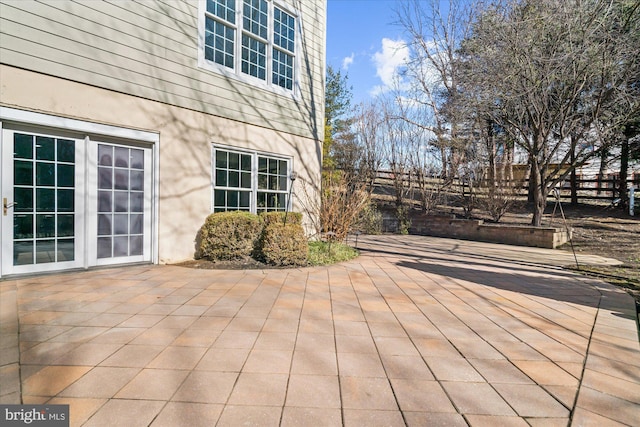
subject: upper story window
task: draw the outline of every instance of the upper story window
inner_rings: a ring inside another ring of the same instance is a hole
[[[273,0],[201,0],[203,41],[200,53],[202,66],[231,74],[251,82],[265,85],[277,90],[293,92],[297,76],[296,71],[297,19],[294,13],[278,5]]]

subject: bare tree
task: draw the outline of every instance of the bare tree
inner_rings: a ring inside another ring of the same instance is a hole
[[[587,150],[587,144],[571,150],[571,136],[587,139],[600,119],[610,119],[607,114],[625,93],[628,80],[638,65],[638,32],[637,19],[625,28],[619,23],[625,19],[623,4],[637,2],[606,0],[568,0],[561,2],[554,0],[506,0],[477,11],[472,33],[463,45],[463,58],[460,79],[464,83],[460,88],[468,105],[488,116],[510,133],[518,145],[528,153],[531,173],[530,177],[534,203],[532,225],[540,226],[549,192],[570,174],[571,170],[602,152],[610,141],[600,141],[595,150]]]
[[[355,147],[359,155],[356,161],[361,179],[366,183],[366,188],[369,194],[373,194],[374,186],[378,172],[382,169],[386,156],[385,137],[383,133],[384,125],[384,115],[380,104],[380,100],[375,99],[366,103],[360,104],[357,108],[353,124],[353,131],[356,143]]]
[[[468,35],[470,16],[467,2],[456,0],[445,2],[437,0],[403,0],[397,10],[398,23],[406,32],[409,39],[407,43],[411,52],[411,59],[407,65],[406,73],[410,86],[405,95],[409,99],[413,109],[423,109],[419,121],[407,114],[403,118],[433,136],[432,143],[439,150],[442,163],[442,177],[454,178],[458,172],[458,167],[464,160],[465,146],[468,141],[461,132],[461,122],[465,120],[457,106],[456,100],[459,92],[459,73],[455,69],[458,65],[457,57],[460,44]]]

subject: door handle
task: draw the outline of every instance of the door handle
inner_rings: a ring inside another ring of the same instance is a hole
[[[18,205],[18,203],[17,202],[13,202],[9,203],[8,202],[7,198],[3,198],[3,215],[6,216],[7,216],[8,210],[10,208],[12,208]]]

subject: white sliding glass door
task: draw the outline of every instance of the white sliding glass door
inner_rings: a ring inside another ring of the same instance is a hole
[[[26,126],[11,127],[3,124],[0,157],[2,169],[0,177],[2,202],[0,275],[34,273],[87,267],[99,265],[153,261],[153,145],[124,140],[107,140],[61,131],[52,131]]]

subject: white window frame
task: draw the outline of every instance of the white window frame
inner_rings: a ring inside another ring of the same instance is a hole
[[[215,192],[217,188],[226,191],[233,191],[236,187],[216,186],[216,154],[217,150],[251,156],[251,182],[249,208],[249,212],[256,214],[258,211],[257,201],[258,193],[277,193],[282,194],[285,198],[285,210],[291,211],[292,207],[292,197],[289,197],[292,183],[290,178],[293,170],[293,157],[279,154],[261,151],[244,149],[235,147],[216,144],[212,144],[211,155],[211,198],[210,211],[215,213]],[[258,157],[264,157],[287,162],[286,181],[287,179],[286,189],[277,191],[273,190],[258,189]],[[246,191],[239,187],[237,191]],[[267,211],[277,211],[275,210],[264,209]]]
[[[268,90],[277,94],[297,100],[300,98],[300,77],[301,63],[300,59],[302,31],[300,13],[289,5],[273,0],[266,0],[268,4],[267,39],[265,40],[248,31],[243,29],[243,0],[236,0],[236,8],[235,25],[221,19],[207,11],[207,0],[199,0],[198,17],[198,67],[220,74],[226,77]],[[233,69],[205,58],[205,30],[207,17],[223,23],[229,27],[233,28],[235,33],[234,46],[234,65]],[[266,80],[243,73],[241,69],[242,55],[242,37],[244,33],[255,39],[266,43]],[[295,21],[295,40],[293,52],[276,45],[274,41],[274,7],[279,9],[293,17]],[[273,52],[274,48],[293,57],[293,79],[292,90],[273,83]]]

